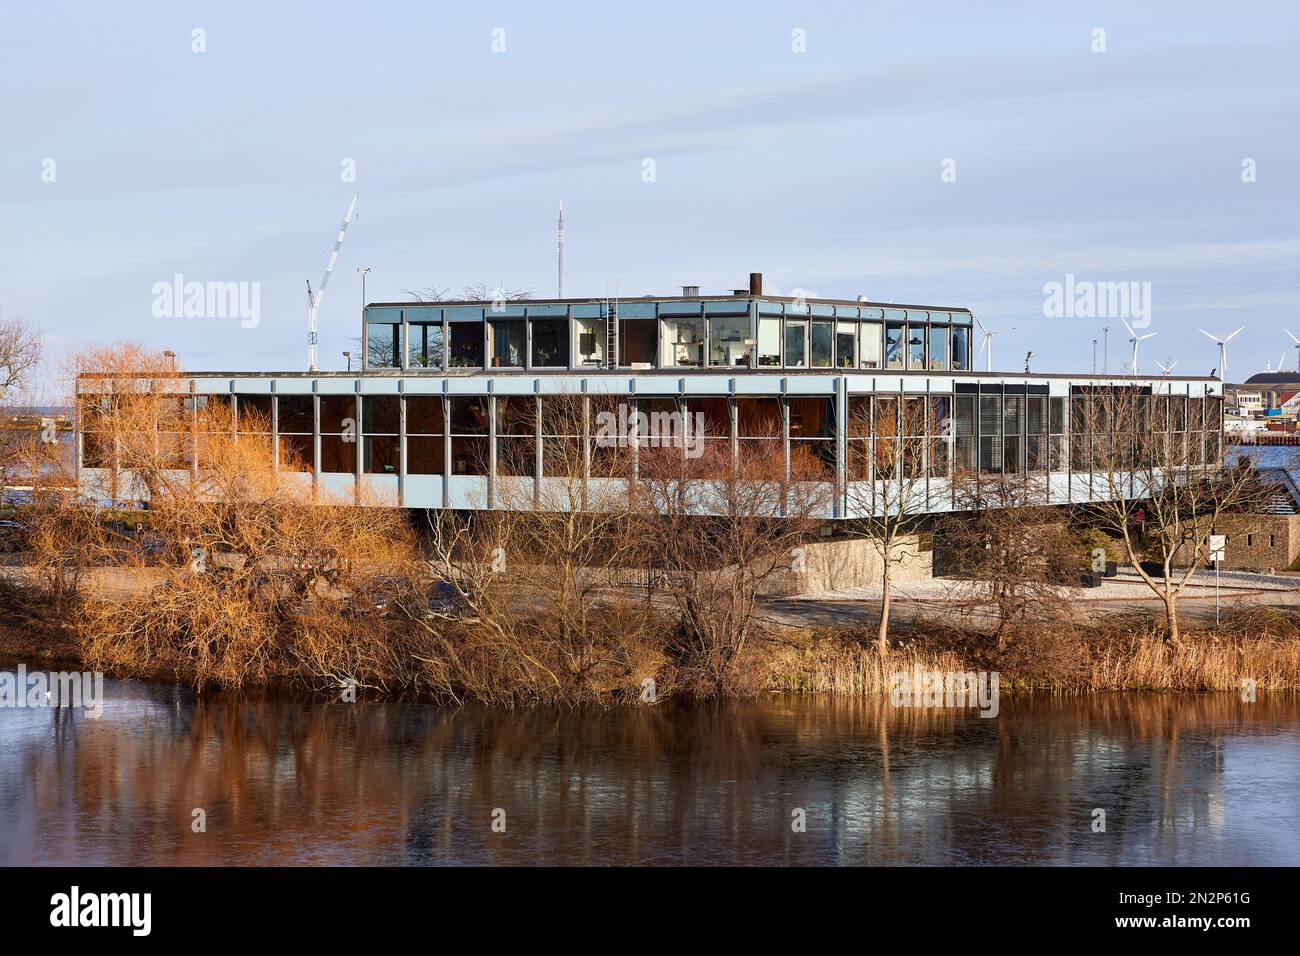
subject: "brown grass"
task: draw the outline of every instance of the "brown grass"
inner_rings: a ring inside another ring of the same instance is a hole
[[[973,631],[922,623],[914,627],[885,658],[873,646],[874,629],[866,626],[830,630],[792,631],[771,638],[756,651],[749,665],[762,675],[766,690],[869,695],[888,693],[891,674],[899,670],[950,671],[998,671],[1004,690],[1040,690],[1068,693],[1150,690],[1188,692],[1241,690],[1247,678],[1261,691],[1300,690],[1300,623],[1295,616],[1274,610],[1254,608],[1225,613],[1220,628],[1187,629],[1180,644],[1168,643],[1161,627],[1141,616],[1115,616],[1087,629],[1045,628],[1012,634],[1001,651],[989,637]]]

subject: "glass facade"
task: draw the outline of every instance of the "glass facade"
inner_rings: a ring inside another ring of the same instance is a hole
[[[901,370],[965,370],[969,365],[970,313],[758,300],[740,296],[715,299],[678,299],[572,303],[511,303],[503,306],[451,305],[368,306],[365,311],[365,368],[447,371],[609,368],[614,347],[618,367],[634,369],[715,368]],[[610,313],[617,313],[615,334],[611,336]]]
[[[746,296],[689,296],[610,301],[408,304],[365,307],[362,336],[364,375],[342,381],[335,375],[195,377],[185,398],[159,398],[196,422],[200,406],[226,410],[235,433],[265,436],[281,471],[309,476],[312,487],[347,488],[340,478],[360,478],[354,488],[396,492],[406,507],[500,508],[498,496],[522,482],[567,477],[620,479],[648,468],[647,449],[663,452],[653,431],[642,444],[601,441],[595,423],[607,413],[633,423],[686,415],[704,454],[684,454],[692,475],[715,478],[760,468],[777,480],[826,483],[847,503],[850,483],[923,478],[927,503],[955,493],[956,479],[1052,474],[1053,493],[1073,502],[1108,455],[1162,455],[1199,466],[1221,460],[1223,402],[1210,383],[1186,382],[1184,395],[1152,394],[1155,378],[1139,385],[1139,403],[1123,407],[1112,386],[1048,377],[931,374],[970,370],[972,319],[970,312]],[[116,467],[122,455],[103,423],[106,400],[92,394],[77,402],[83,413],[78,460],[87,469]],[[200,468],[200,442],[172,424],[155,432],[169,468]],[[510,376],[535,371],[573,374],[522,380]],[[624,374],[621,369],[684,372],[646,377]],[[201,394],[221,381],[229,394]],[[577,394],[539,394],[559,386]]]
[[[1183,394],[1151,394],[1150,386],[1125,391],[1107,385],[955,382],[948,391],[885,391],[836,395],[638,395],[634,392],[601,395],[267,394],[202,395],[183,400],[183,415],[210,404],[230,408],[229,425],[239,433],[274,436],[280,471],[339,476],[433,476],[479,478],[626,477],[636,448],[596,443],[598,414],[687,414],[705,450],[690,470],[699,477],[723,477],[738,463],[764,462],[792,482],[876,481],[924,477],[931,507],[956,491],[953,479],[1005,476],[1071,475],[1084,481],[1118,451],[1133,461],[1161,458],[1195,467],[1219,463],[1222,455],[1222,397],[1196,393],[1196,384]],[[113,468],[113,446],[96,429],[100,404],[83,400],[82,467]],[[159,440],[176,447],[176,468],[196,466],[184,433],[173,429]]]

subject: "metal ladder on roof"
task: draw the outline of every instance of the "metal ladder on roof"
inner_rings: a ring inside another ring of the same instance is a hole
[[[605,354],[607,367],[612,369],[617,367],[618,361],[617,349],[618,345],[617,331],[618,327],[618,298],[606,299],[606,349]]]

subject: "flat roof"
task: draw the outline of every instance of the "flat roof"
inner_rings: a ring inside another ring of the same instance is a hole
[[[808,303],[871,308],[973,313],[968,307],[912,304],[815,297],[781,296],[746,292],[742,295],[724,293],[707,295],[648,294],[639,296],[507,299],[506,304],[510,306],[577,304],[604,304],[612,300],[619,303],[673,301],[734,301],[743,299],[787,303],[798,301]],[[368,302],[364,307],[407,307],[418,306],[441,307],[474,306],[490,307],[496,300],[412,300],[397,302]]]
[[[180,379],[203,378],[349,378],[501,378],[609,375],[619,377],[642,375],[680,377],[704,376],[723,377],[762,375],[777,378],[813,376],[843,376],[884,378],[911,377],[1033,380],[1038,379],[1061,379],[1084,382],[1132,381],[1137,382],[1169,381],[1219,383],[1217,378],[1206,376],[1077,374],[1044,372],[1006,372],[881,369],[767,369],[727,366],[711,368],[621,368],[543,369],[535,370],[517,369],[449,371],[387,368],[362,371],[278,371],[108,372],[81,372],[77,378],[171,378]]]

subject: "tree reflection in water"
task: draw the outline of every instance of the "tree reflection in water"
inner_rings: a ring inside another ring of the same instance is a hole
[[[702,705],[673,704],[599,711],[444,709],[409,703],[320,704],[280,697],[198,700],[176,687],[108,681],[106,714],[98,722],[49,710],[0,710],[0,863],[241,864],[407,863],[1124,864],[1285,864],[1300,856],[1300,706],[1292,696],[1246,704],[1229,695],[1187,697],[1131,694],[1075,698],[1004,698],[998,719],[980,719],[974,711],[893,709],[886,700],[791,697]],[[1092,833],[1092,809],[1105,808],[1108,833]],[[791,832],[793,809],[807,811],[807,833]],[[193,809],[206,810],[206,833],[192,833]],[[495,807],[506,811],[506,833],[490,829]]]

